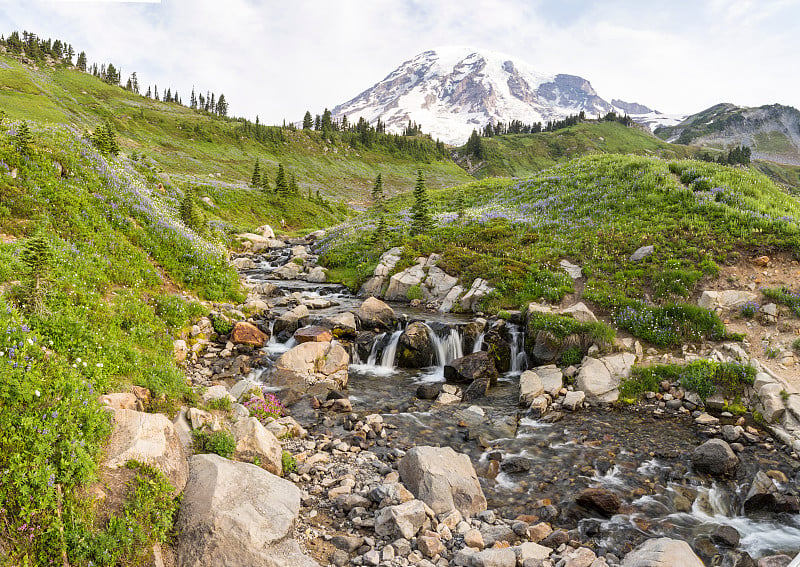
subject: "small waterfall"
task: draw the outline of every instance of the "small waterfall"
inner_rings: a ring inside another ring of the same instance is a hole
[[[524,350],[524,334],[517,325],[509,325],[509,332],[511,340],[510,373],[515,374],[521,374],[527,367],[527,357]]]
[[[267,345],[274,345],[277,341],[275,337],[274,330],[275,320],[271,320],[269,324],[269,334],[270,334]]]
[[[480,352],[482,349],[483,344],[485,335],[485,332],[481,332],[476,339],[473,348],[472,352],[475,353]]]
[[[378,348],[386,333],[381,333],[375,337],[370,354],[367,361],[367,365],[371,366],[375,366],[377,363]]]
[[[454,328],[450,328],[448,335],[442,339],[431,327],[425,324],[429,331],[436,355],[436,365],[441,368],[451,361],[463,356],[462,339],[458,330]]]
[[[359,365],[363,364],[360,358],[358,351],[358,347],[354,342],[351,347],[350,360],[350,364],[355,365]]]
[[[398,343],[403,331],[397,330],[391,335],[389,343],[384,349],[382,354],[380,366],[386,368],[394,369],[394,362]]]

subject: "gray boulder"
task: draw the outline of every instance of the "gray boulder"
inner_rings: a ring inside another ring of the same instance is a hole
[[[452,448],[446,447],[441,448],[425,446],[418,446],[409,450],[399,463],[398,470],[402,481],[415,496],[431,507],[437,515],[456,509],[466,518],[487,509],[487,503],[477,478],[475,470],[468,455],[455,452]]]
[[[444,370],[444,377],[448,382],[459,383],[469,383],[479,378],[487,378],[494,381],[499,375],[495,366],[494,359],[485,351],[480,351],[456,359],[445,365]]]
[[[596,402],[616,402],[619,396],[618,387],[622,379],[630,376],[631,370],[636,358],[633,353],[619,353],[599,359],[585,357],[576,379],[576,387],[585,393],[588,400]]]
[[[785,512],[790,513],[797,513],[800,509],[797,497],[788,496],[781,493],[773,480],[762,471],[758,471],[752,483],[744,503],[744,510],[746,514],[750,515],[764,512],[770,514]]]
[[[397,319],[393,309],[388,305],[382,301],[374,297],[370,297],[365,300],[360,307],[356,310],[355,315],[360,322],[362,329],[369,330],[376,328],[385,331],[393,330],[396,324]]]
[[[520,389],[519,398],[519,404],[523,406],[529,406],[534,399],[542,395],[545,391],[542,379],[536,371],[528,370],[521,374],[519,385]]]
[[[648,540],[635,549],[624,558],[621,565],[623,567],[704,567],[704,563],[694,553],[687,542],[668,538],[657,538]]]
[[[298,544],[292,537],[293,528],[300,509],[300,491],[295,485],[251,464],[230,461],[214,454],[194,455],[190,460],[190,473],[176,521],[176,545],[177,567],[204,567],[210,565],[269,567],[319,567],[314,560],[303,554]]]
[[[489,285],[487,281],[480,278],[476,278],[468,292],[458,301],[463,311],[475,312],[483,299],[495,289]]]
[[[283,334],[291,336],[300,327],[305,325],[310,315],[308,308],[303,305],[298,305],[291,310],[285,313],[275,320],[273,327],[273,334],[276,336]]]
[[[257,418],[250,417],[237,421],[233,426],[233,432],[236,443],[235,456],[237,460],[252,462],[257,458],[260,462],[262,467],[271,473],[277,475],[282,474],[282,447],[275,435],[265,428]]]
[[[407,326],[399,339],[397,350],[397,365],[404,368],[420,368],[430,366],[435,363],[435,356],[433,346],[430,335],[430,329],[423,322],[413,322]]]
[[[727,476],[731,477],[735,476],[740,461],[726,441],[719,439],[710,439],[695,449],[692,455],[692,464],[697,472],[709,474],[713,476]]]
[[[637,249],[631,256],[629,260],[633,262],[637,262],[653,254],[654,250],[654,246],[650,245],[646,246],[643,246]]]
[[[375,531],[377,535],[382,536],[401,537],[410,540],[428,523],[428,517],[424,503],[419,500],[411,500],[404,503],[383,508],[375,516]]]
[[[348,383],[348,374],[349,356],[346,350],[338,343],[315,342],[308,342],[296,346],[283,354],[275,363],[275,372],[273,376],[273,384],[280,386],[287,386],[295,390],[304,391],[311,386],[324,382],[331,389],[342,390]]]
[[[408,301],[408,293],[411,288],[415,286],[421,286],[423,280],[426,276],[424,268],[427,258],[419,257],[415,265],[408,268],[394,275],[390,278],[388,287],[384,296],[387,301]]]
[[[396,247],[383,253],[380,258],[378,264],[373,273],[373,276],[366,281],[362,286],[358,294],[359,297],[375,297],[380,296],[382,291],[391,272],[399,260],[402,254],[402,248]]]
[[[748,302],[757,300],[759,295],[753,292],[738,290],[726,290],[722,291],[703,291],[698,301],[698,305],[703,308],[713,310],[715,309],[728,310],[740,307]]]

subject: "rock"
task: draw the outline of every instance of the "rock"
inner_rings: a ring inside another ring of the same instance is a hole
[[[687,542],[668,538],[655,538],[646,541],[635,549],[624,558],[620,565],[624,567],[704,567],[704,563],[695,555]]]
[[[364,301],[355,313],[356,316],[360,322],[362,329],[371,329],[376,328],[385,331],[390,331],[394,329],[397,321],[396,316],[392,308],[382,301],[374,297],[370,297]]]
[[[323,283],[327,281],[327,277],[326,270],[320,266],[316,266],[311,269],[305,277],[305,281],[312,283]]]
[[[409,324],[399,338],[397,349],[397,365],[404,368],[421,368],[433,365],[435,361],[435,355],[432,342],[430,336],[430,330],[428,326],[421,322],[414,322]]]
[[[420,292],[422,282],[426,275],[424,269],[427,258],[419,257],[415,265],[409,267],[394,275],[390,278],[388,287],[384,296],[387,301],[409,301],[408,294],[412,287],[420,287]]]
[[[224,385],[210,386],[202,395],[201,398],[204,404],[207,404],[217,399],[228,398],[231,402],[235,402],[238,400],[228,392],[228,388]]]
[[[384,286],[391,272],[401,257],[403,248],[395,247],[383,253],[380,258],[378,264],[373,273],[373,276],[366,281],[362,286],[358,294],[359,297],[376,296],[380,296]]]
[[[280,386],[288,386],[296,390],[304,391],[314,384],[324,383],[331,389],[342,390],[348,383],[348,374],[349,356],[346,350],[339,344],[315,342],[310,342],[295,346],[280,357],[275,364],[275,373],[273,377],[273,384]]]
[[[185,361],[189,353],[189,349],[185,340],[180,339],[173,341],[173,357],[175,362],[179,364]]]
[[[619,396],[618,387],[622,379],[629,377],[636,357],[631,353],[619,353],[598,359],[585,356],[576,379],[576,388],[584,392],[589,401],[598,402],[616,402]]]
[[[754,302],[758,299],[759,295],[753,292],[737,290],[727,290],[723,291],[703,291],[698,301],[698,305],[703,308],[713,310],[718,308],[722,310],[730,310],[740,307],[748,302]]]
[[[237,269],[242,270],[251,270],[257,268],[257,266],[254,261],[250,258],[246,257],[241,257],[233,260],[233,264]]]
[[[476,278],[473,283],[470,289],[459,301],[462,310],[472,312],[476,311],[481,301],[490,293],[495,290],[486,281],[480,278]]]
[[[570,540],[568,533],[562,529],[554,531],[548,536],[540,542],[542,545],[552,549],[556,549],[565,544]],[[555,515],[557,516],[557,512]]]
[[[302,264],[291,261],[290,260],[289,262],[273,271],[271,275],[276,278],[284,280],[294,280],[299,278],[303,272]]]
[[[570,277],[574,280],[580,279],[582,276],[582,270],[580,266],[570,263],[568,260],[564,259],[560,261],[560,267],[564,269]]]
[[[597,322],[597,318],[589,308],[584,303],[580,302],[563,310],[561,313],[574,319],[582,323]]]
[[[483,377],[495,380],[499,375],[495,366],[494,359],[485,351],[480,351],[456,359],[445,365],[444,370],[444,377],[448,382],[461,383],[469,383],[476,379]]]
[[[778,318],[778,309],[775,303],[769,303],[762,306],[759,310],[759,314],[764,323],[769,324],[773,324],[777,322]]]
[[[294,334],[298,328],[304,325],[310,315],[308,308],[303,305],[298,305],[282,315],[274,321],[272,332],[276,336],[283,334],[290,336]]]
[[[740,534],[734,527],[727,525],[720,525],[715,528],[710,537],[714,544],[730,548],[735,548],[738,546],[740,539]]]
[[[442,386],[440,382],[424,382],[417,387],[416,394],[417,398],[427,400],[435,399],[439,395],[442,390]]]
[[[561,370],[554,365],[547,365],[535,368],[534,370],[540,378],[545,392],[555,398],[563,387],[563,374]]]
[[[484,341],[485,349],[494,359],[496,368],[500,372],[508,372],[511,367],[511,353],[512,351],[510,343],[506,340],[506,335],[503,321],[500,325],[496,324],[493,328],[486,332],[484,336]]]
[[[566,394],[562,403],[563,407],[571,411],[575,411],[582,408],[585,399],[585,395],[583,391],[577,390],[575,391],[571,391]]]
[[[744,510],[746,514],[751,515],[763,512],[770,514],[786,512],[791,513],[797,513],[800,509],[797,497],[781,494],[773,480],[762,471],[758,471],[752,483],[744,503]]]
[[[654,250],[654,246],[650,245],[646,246],[643,246],[639,248],[630,256],[629,260],[633,262],[637,262],[653,254]]]
[[[513,549],[509,548],[494,548],[490,549],[486,549],[482,551],[476,552],[471,556],[469,565],[472,567],[516,567],[517,563],[517,557]]]
[[[519,396],[519,405],[524,406],[530,406],[534,399],[540,396],[544,393],[544,386],[541,378],[537,372],[528,370],[521,374],[519,384],[520,391]]]
[[[398,505],[385,507],[378,512],[375,517],[375,531],[378,536],[402,537],[409,540],[415,536],[428,520],[424,503],[419,500],[412,500]]]
[[[792,558],[786,555],[780,554],[760,558],[757,563],[757,567],[789,567],[792,561]]]
[[[142,410],[142,404],[134,393],[126,392],[124,393],[111,393],[100,396],[99,399],[100,404],[115,409],[122,409],[138,411]]]
[[[431,507],[435,513],[440,514],[456,509],[466,518],[487,509],[487,503],[468,455],[457,453],[449,447],[440,448],[424,446],[418,446],[409,450],[398,465],[398,471],[403,482],[414,495]]]
[[[483,538],[480,531],[473,528],[464,533],[464,542],[466,546],[480,550],[484,549],[485,546]]]
[[[461,402],[468,403],[486,396],[493,380],[486,376],[480,376],[472,381],[469,385],[463,392]]]
[[[245,402],[254,396],[259,397],[263,397],[262,388],[261,390],[262,384],[253,380],[248,379],[244,379],[239,381],[231,387],[229,393],[234,399],[234,401]]]
[[[273,230],[270,225],[262,225],[255,229],[257,233],[267,239],[275,239],[275,234]]]
[[[183,490],[188,478],[188,468],[183,446],[172,422],[163,414],[153,414],[124,409],[113,410],[113,430],[106,449],[103,466],[112,469],[123,467],[129,460],[135,460],[152,466],[163,472],[175,489],[176,494]]]
[[[707,441],[695,449],[692,455],[692,463],[696,471],[714,476],[734,476],[739,464],[739,460],[728,444],[724,441],[720,439],[712,439]]]
[[[569,552],[564,555],[564,562],[563,567],[591,567],[597,559],[596,554],[588,548],[584,547],[579,547],[579,548]]]
[[[330,543],[335,547],[348,553],[352,553],[358,550],[364,543],[364,538],[359,536],[336,535],[331,538]]]
[[[241,461],[252,462],[257,458],[260,462],[260,466],[273,474],[280,476],[282,472],[282,449],[280,443],[274,435],[264,427],[255,416],[237,421],[233,426],[233,432],[236,443],[235,458]]]
[[[609,518],[618,512],[621,505],[621,501],[618,495],[606,489],[600,488],[588,488],[581,492],[581,494],[576,498],[576,502],[580,505],[591,510],[599,513],[604,517]]]
[[[447,313],[451,311],[453,306],[461,295],[464,293],[464,288],[459,285],[454,285],[450,290],[441,302],[438,311],[443,313]]]
[[[190,473],[176,521],[176,543],[177,567],[202,567],[210,565],[239,565],[273,567],[318,567],[317,563],[303,553],[291,534],[300,508],[300,491],[295,485],[251,464],[230,461],[212,453],[190,457]]]
[[[541,522],[528,528],[528,539],[533,542],[538,543],[540,542],[553,533],[553,531],[550,525],[543,522]]]
[[[269,337],[254,325],[243,321],[239,321],[235,323],[231,332],[230,340],[235,344],[240,344],[249,345],[257,347],[263,347]]]
[[[719,419],[707,413],[703,412],[697,417],[693,420],[699,425],[710,426],[719,424]]]
[[[732,443],[737,441],[741,435],[742,430],[741,426],[723,425],[721,429],[721,433],[725,442]]]
[[[501,468],[504,472],[513,474],[514,473],[526,472],[530,470],[531,466],[531,461],[527,458],[519,456],[512,456],[504,459],[501,463]]]
[[[308,342],[330,342],[333,338],[331,331],[324,327],[316,326],[310,326],[299,329],[294,333],[294,337],[298,344],[302,344]]]
[[[426,535],[417,537],[417,548],[425,557],[432,558],[442,553],[445,549],[445,547],[438,536]]]
[[[323,229],[321,229],[310,233],[305,236],[305,240],[309,242],[314,242],[321,239],[325,237],[326,231]]]
[[[458,279],[448,274],[438,267],[434,266],[429,268],[428,273],[422,284],[423,299],[427,302],[441,303],[457,283]]]
[[[356,335],[357,329],[357,322],[354,314],[350,312],[345,312],[333,316],[327,319],[333,329],[334,335],[338,337],[343,336],[347,336],[351,337]]]

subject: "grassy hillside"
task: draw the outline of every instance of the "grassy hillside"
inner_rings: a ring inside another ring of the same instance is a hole
[[[370,217],[339,227],[324,244],[323,262],[345,277],[359,281],[372,271],[381,252],[390,246],[404,246],[404,266],[418,255],[436,252],[442,255],[441,266],[468,286],[476,276],[488,279],[498,290],[486,304],[486,309],[515,308],[540,299],[556,302],[574,290],[572,281],[558,266],[563,258],[582,266],[586,279],[583,296],[610,310],[617,324],[656,344],[673,344],[679,340],[699,338],[693,331],[687,334],[668,305],[686,300],[704,277],[716,277],[720,264],[736,263],[742,256],[787,249],[800,258],[800,204],[763,175],[743,169],[688,160],[670,162],[644,157],[606,155],[584,157],[546,170],[526,181],[489,179],[455,188],[429,192],[436,219],[427,234],[410,238],[407,229],[412,201],[408,195],[391,201],[390,230],[385,246],[372,245],[363,234],[374,231],[375,219]],[[712,325],[705,330],[719,332],[709,315],[683,305],[678,310]],[[628,260],[634,251],[645,245],[654,245],[654,253],[639,263]],[[457,213],[462,202],[464,207],[461,219]]]
[[[586,122],[552,132],[496,136],[481,139],[487,158],[479,162],[472,159],[470,171],[479,179],[490,177],[528,177],[548,167],[587,154],[606,154],[611,153],[656,156],[669,159],[691,156],[690,148],[667,143],[637,127],[627,127],[617,122],[597,122]],[[466,160],[462,157],[457,161],[466,167]],[[466,149],[462,147],[458,152],[463,156]]]
[[[319,190],[324,197],[359,202],[367,195],[377,174],[382,172],[387,193],[410,190],[418,167],[422,167],[432,187],[443,187],[465,182],[470,177],[450,160],[419,160],[403,152],[391,148],[375,146],[371,149],[323,140],[320,132],[272,128],[257,140],[252,129],[245,128],[244,122],[198,112],[177,104],[158,102],[110,85],[88,74],[62,67],[33,69],[6,55],[0,55],[0,105],[11,118],[92,129],[106,119],[110,120],[120,137],[123,154],[137,153],[152,161],[167,174],[181,174],[233,183],[248,182],[257,157],[274,183],[278,163],[283,163],[289,173],[296,173],[302,194]]]
[[[777,182],[787,187],[788,191],[796,196],[800,196],[800,166],[787,165],[763,160],[756,160],[752,165],[758,170]]]

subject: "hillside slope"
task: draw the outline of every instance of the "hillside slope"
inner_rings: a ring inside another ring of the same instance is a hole
[[[466,154],[466,145],[459,148],[455,154],[458,162],[477,178],[496,177],[528,177],[547,167],[587,154],[606,154],[611,153],[644,155],[661,157],[665,159],[689,157],[693,150],[684,146],[666,143],[640,127],[627,127],[617,122],[586,122],[552,132],[496,136],[481,139],[486,157],[482,161]]]
[[[323,197],[358,202],[368,193],[378,173],[382,173],[387,192],[410,190],[418,167],[422,167],[433,186],[442,187],[468,181],[468,176],[447,158],[436,158],[433,143],[421,138],[419,144],[426,151],[423,157],[392,146],[354,147],[336,140],[324,140],[320,132],[261,126],[260,131],[251,123],[204,113],[173,103],[159,102],[108,84],[88,74],[64,67],[34,69],[9,56],[0,54],[0,106],[11,118],[66,125],[80,129],[93,129],[105,120],[110,120],[121,139],[120,144],[125,155],[135,153],[152,160],[166,173],[218,179],[230,183],[243,183],[249,180],[257,158],[274,184],[278,163],[297,176],[301,194],[319,191]]]

